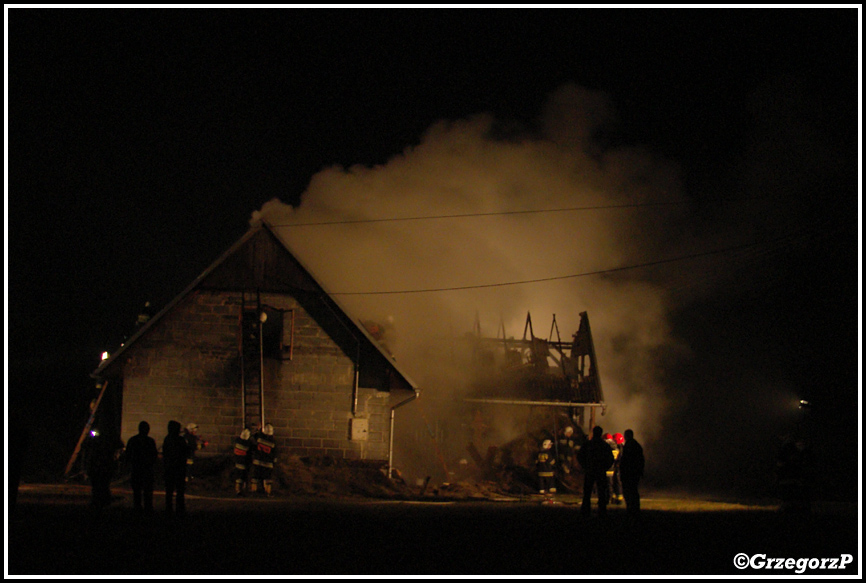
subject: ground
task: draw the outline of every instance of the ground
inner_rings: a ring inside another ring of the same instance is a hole
[[[775,558],[811,559],[853,557],[843,570],[806,569],[806,573],[825,575],[854,575],[860,573],[860,547],[857,505],[814,503],[810,514],[780,513],[778,504],[703,500],[646,492],[641,519],[637,524],[628,519],[622,507],[612,506],[607,518],[583,517],[575,495],[560,495],[555,504],[542,504],[539,496],[482,495],[478,488],[463,486],[392,496],[348,495],[339,493],[295,494],[281,488],[275,497],[234,497],[229,489],[216,491],[199,485],[192,486],[185,517],[164,516],[162,491],[155,494],[156,513],[140,517],[132,510],[131,493],[123,482],[113,485],[114,503],[99,512],[88,507],[89,488],[83,484],[22,484],[15,504],[7,514],[7,576],[64,575],[202,575],[243,576],[265,574],[285,576],[320,575],[554,575],[577,576],[590,574],[775,575],[796,575],[796,568],[773,570],[735,569],[734,557],[739,553]]]

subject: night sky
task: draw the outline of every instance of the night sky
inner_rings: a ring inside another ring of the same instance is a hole
[[[540,139],[539,119],[550,96],[566,85],[603,95],[615,114],[592,138],[596,154],[637,145],[678,168],[679,191],[668,197],[689,203],[683,229],[719,235],[702,251],[766,239],[776,242],[764,258],[745,267],[737,284],[688,297],[669,316],[674,334],[689,347],[689,362],[664,373],[679,412],[666,426],[667,446],[656,448],[658,460],[670,461],[669,486],[696,480],[734,453],[704,456],[704,445],[718,432],[736,432],[744,411],[774,406],[759,391],[738,392],[730,387],[780,383],[813,402],[818,431],[843,446],[828,463],[844,491],[853,491],[860,457],[860,254],[858,9],[487,9],[390,10],[302,9],[41,9],[7,8],[7,163],[6,216],[7,402],[73,441],[85,420],[100,353],[117,347],[146,300],[161,309],[248,230],[251,214],[273,198],[301,209],[310,180],[325,168],[378,167],[416,146],[433,124],[486,114],[496,121],[490,131],[503,140]],[[695,388],[719,382],[709,399]],[[766,448],[784,426],[768,429]],[[435,216],[445,208],[432,203],[426,211]],[[567,265],[550,277],[576,272]],[[750,432],[742,446],[756,447]],[[368,207],[366,216],[387,219]]]

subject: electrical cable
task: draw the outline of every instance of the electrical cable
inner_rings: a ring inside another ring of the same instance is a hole
[[[354,219],[299,223],[274,223],[270,226],[283,228],[340,225],[372,223],[433,220],[478,217],[500,216],[568,212],[602,210],[649,207],[667,206],[687,204],[693,204],[693,201],[680,200],[682,201],[671,201],[640,203],[603,205],[546,209],[488,212],[484,213],[470,213],[447,215],[438,215],[368,219]]]
[[[462,286],[400,290],[349,292],[331,292],[330,295],[387,295],[425,293],[456,291],[510,286],[554,281],[614,273],[646,267],[670,263],[736,251],[757,248],[764,245],[771,245],[786,242],[817,231],[813,229],[799,232],[786,234],[771,240],[754,242],[737,245],[648,262],[619,267],[567,275],[516,281]]]

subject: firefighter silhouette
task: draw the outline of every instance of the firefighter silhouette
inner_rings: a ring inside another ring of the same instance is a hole
[[[627,514],[635,519],[640,513],[640,499],[638,485],[644,471],[645,461],[642,445],[634,439],[634,432],[628,428],[624,433],[624,442],[619,462]]]
[[[597,490],[598,510],[599,516],[605,516],[609,499],[608,482],[606,472],[614,464],[613,451],[603,438],[603,432],[601,427],[597,426],[593,428],[593,437],[581,447],[578,453],[578,461],[584,470],[584,485],[583,500],[581,510],[584,515],[589,515],[591,511],[591,501],[593,486]]]
[[[181,434],[181,424],[173,419],[168,424],[168,432],[162,444],[162,453],[164,468],[165,496],[165,509],[167,514],[176,513],[185,514],[185,495],[188,452],[189,447],[186,440]]]
[[[606,474],[608,481],[608,490],[610,494],[610,502],[617,505],[622,504],[623,500],[622,485],[620,473],[620,457],[622,450],[622,446],[625,440],[622,434],[618,433],[612,435],[608,433],[604,435],[605,441],[611,448],[614,458],[614,462],[610,469],[607,470]]]
[[[147,421],[141,421],[138,428],[139,432],[128,440],[123,456],[125,461],[129,464],[131,471],[130,482],[133,492],[133,503],[135,511],[144,511],[151,512],[153,508],[153,496],[155,476],[155,471],[154,467],[158,458],[158,452],[155,440],[149,436],[150,426]]]
[[[118,460],[123,449],[124,445],[112,427],[108,426],[104,428],[96,428],[92,430],[90,439],[86,442],[87,456],[87,473],[91,483],[91,505],[98,510],[109,505],[113,499],[110,490],[110,483],[118,468]]]

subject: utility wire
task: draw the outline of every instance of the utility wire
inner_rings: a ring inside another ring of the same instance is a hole
[[[766,200],[767,197],[752,197],[750,198],[714,199],[699,201],[683,200],[602,205],[540,209],[489,212],[483,213],[469,213],[445,215],[434,215],[407,217],[373,218],[367,219],[352,219],[310,222],[288,223],[268,223],[273,227],[287,228],[376,223],[451,219],[481,217],[535,214],[619,209],[672,206],[691,204],[700,205],[715,203],[731,203],[752,202]]]
[[[713,283],[729,279],[739,273],[750,271],[750,284],[753,289],[762,289],[788,280],[784,272],[768,268],[774,261],[781,259],[793,249],[820,254],[822,244],[844,233],[846,229],[832,221],[825,221],[810,229],[775,239],[757,248],[751,248],[738,253],[733,253],[727,258],[724,268],[719,267],[704,271],[702,275],[695,277],[695,272],[682,277],[671,290],[676,292],[680,291],[710,288]]]
[[[758,247],[764,245],[787,241],[811,231],[788,234],[769,241],[754,242],[680,256],[672,258],[601,270],[568,275],[517,281],[463,286],[386,291],[346,292],[333,292],[329,295],[387,295],[425,293],[467,290],[510,286],[546,282],[613,273],[640,268],[676,262],[685,260]]]
[[[611,205],[604,205],[531,210],[505,211],[443,215],[383,218],[373,219],[352,219],[329,221],[297,223],[291,223],[271,224],[272,227],[302,227],[370,223],[414,221],[448,219],[476,217],[550,213],[563,212],[588,211],[631,208],[667,206],[689,204],[694,201],[677,201],[657,202]]]

